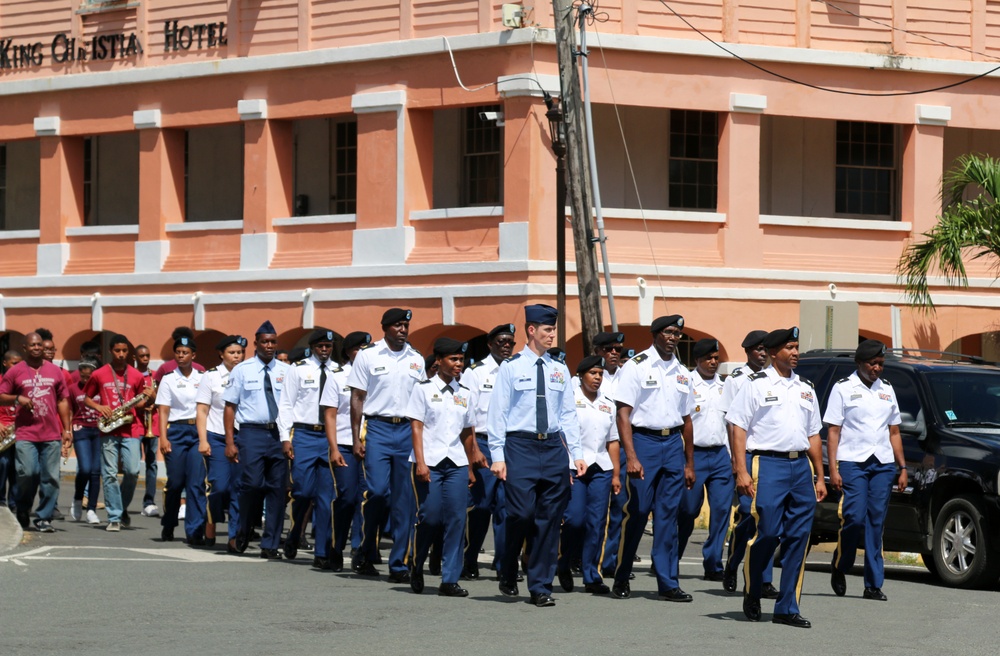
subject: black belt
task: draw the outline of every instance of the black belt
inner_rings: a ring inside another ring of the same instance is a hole
[[[806,457],[808,453],[806,450],[785,452],[783,451],[759,450],[750,451],[751,456],[763,456],[787,459],[797,459],[801,457]]]
[[[293,428],[298,429],[314,431],[319,432],[325,432],[325,424],[310,424],[295,422],[293,424]]]
[[[267,430],[273,430],[277,428],[277,424],[274,422],[270,422],[266,423],[244,423],[240,424],[240,428],[257,428]]]
[[[484,439],[488,440],[488,434],[484,432],[476,432],[474,436],[478,439]]]
[[[632,425],[631,429],[633,433],[640,433],[650,435],[668,436],[681,433],[683,425],[673,426],[675,427],[661,429],[649,428]]]
[[[397,424],[409,421],[408,418],[402,417],[391,417],[375,415],[365,415],[366,420],[386,423]]]
[[[196,425],[196,419],[180,419],[178,420],[169,420],[168,424]]]
[[[507,437],[515,437],[521,439],[527,439],[541,441],[553,438],[557,438],[560,436],[560,432],[542,433],[523,431],[510,431],[506,433]]]
[[[725,445],[704,446],[694,445],[694,451],[716,451],[725,448]]]

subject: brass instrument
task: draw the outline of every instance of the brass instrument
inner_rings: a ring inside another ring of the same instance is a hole
[[[156,437],[153,433],[153,418],[154,406],[147,406],[144,410],[144,419],[145,431],[144,438],[151,438]],[[149,386],[152,387],[155,393],[157,386],[155,382],[151,380]]]
[[[109,433],[122,426],[131,424],[134,420],[135,416],[131,411],[135,406],[145,401],[148,397],[144,394],[139,394],[132,399],[120,406],[114,409],[110,417],[101,417],[98,422],[98,428],[103,433]]]
[[[13,446],[15,443],[14,424],[0,426],[0,453],[2,453]]]

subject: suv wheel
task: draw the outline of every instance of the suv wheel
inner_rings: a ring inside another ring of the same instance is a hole
[[[931,569],[949,586],[964,588],[992,585],[1000,574],[1000,555],[996,554],[984,528],[984,518],[974,499],[964,496],[959,496],[947,502],[942,508],[935,521],[933,550],[934,565]]]

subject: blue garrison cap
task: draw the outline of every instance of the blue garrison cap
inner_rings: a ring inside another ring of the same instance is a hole
[[[535,323],[543,325],[555,326],[558,316],[558,310],[548,305],[542,304],[531,305],[525,306],[525,320],[529,323]]]
[[[255,335],[270,334],[277,334],[276,330],[273,325],[269,320],[265,320],[257,330],[256,329]]]

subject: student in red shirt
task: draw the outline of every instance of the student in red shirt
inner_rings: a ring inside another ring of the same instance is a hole
[[[146,397],[127,412],[128,422],[102,435],[102,450],[103,460],[102,471],[106,510],[108,514],[108,524],[106,530],[114,532],[130,526],[130,518],[127,510],[133,496],[139,472],[140,439],[144,432],[140,414],[147,403],[151,403],[154,393],[152,388],[146,385],[142,374],[129,364],[130,345],[125,335],[115,334],[110,341],[112,362],[96,370],[83,389],[85,397],[84,404],[110,419],[116,408],[123,406],[140,394]],[[123,479],[120,486],[118,482],[119,458],[122,463]],[[94,402],[93,397],[98,397],[101,402]]]
[[[17,488],[16,481],[15,448],[9,448],[0,454],[0,507],[7,506],[12,512],[16,511]],[[0,432],[5,433],[9,430],[12,434],[17,412],[17,406],[0,406]],[[0,376],[22,360],[21,354],[13,350],[9,350],[3,354],[2,366],[0,364]]]
[[[145,430],[142,439],[142,455],[145,462],[145,480],[142,515],[150,517],[157,517],[161,514],[155,503],[155,495],[157,487],[158,469],[157,458],[160,429],[158,412],[154,412],[153,403],[148,403],[143,413],[143,422]],[[143,375],[146,386],[156,388],[157,370],[150,368],[151,351],[147,345],[138,345],[135,350],[135,357],[136,369]]]
[[[70,399],[73,412],[73,428],[74,448],[77,459],[77,474],[75,480],[74,500],[71,506],[70,514],[74,521],[80,521],[83,517],[83,499],[86,491],[87,500],[86,521],[90,524],[101,524],[96,512],[101,483],[101,434],[97,426],[101,414],[84,404],[85,395],[83,389],[97,367],[97,363],[91,360],[81,360],[77,369],[78,381],[70,385]]]
[[[59,457],[68,455],[71,438],[71,420],[66,383],[60,369],[43,358],[42,338],[33,332],[25,336],[24,343],[25,359],[6,372],[0,382],[0,405],[17,407],[18,411],[15,421],[16,441],[16,464],[19,492],[16,516],[23,529],[27,528],[35,492],[39,492],[40,502],[35,527],[39,532],[54,532],[51,522],[58,498],[59,486]],[[60,450],[60,436],[63,444]]]

